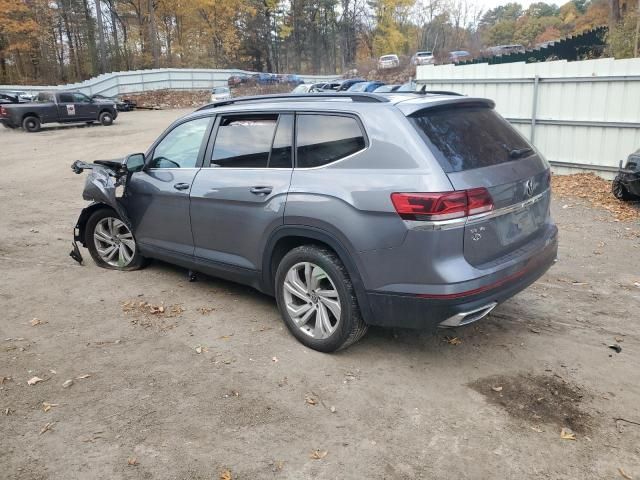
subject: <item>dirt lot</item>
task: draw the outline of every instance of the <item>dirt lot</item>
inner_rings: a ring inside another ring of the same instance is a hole
[[[128,273],[101,270],[88,261],[81,267],[68,257],[72,227],[84,201],[80,198],[85,176],[74,175],[68,166],[76,159],[111,158],[143,150],[183,110],[123,113],[113,127],[49,128],[37,134],[0,130],[0,448],[1,479],[308,479],[540,478],[561,479],[640,478],[640,228],[637,222],[615,222],[609,212],[595,208],[578,198],[554,199],[553,211],[562,233],[558,264],[535,285],[499,307],[488,319],[467,328],[433,334],[401,330],[372,329],[361,342],[340,354],[324,355],[304,348],[285,331],[272,299],[240,286],[207,277],[189,284],[184,270],[156,262],[145,270]],[[575,440],[560,438],[563,427],[575,432]],[[622,347],[620,354],[607,346],[615,343]],[[43,380],[28,386],[34,376]]]

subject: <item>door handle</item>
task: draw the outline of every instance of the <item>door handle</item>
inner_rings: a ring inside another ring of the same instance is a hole
[[[178,190],[185,190],[190,188],[190,184],[188,183],[176,183],[175,185],[174,183],[174,188]]]
[[[256,186],[251,188],[250,187],[250,192],[257,195],[267,195],[271,193],[273,189],[273,187],[269,186]]]

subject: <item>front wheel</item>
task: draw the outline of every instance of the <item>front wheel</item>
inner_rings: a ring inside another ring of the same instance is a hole
[[[622,182],[618,174],[615,178],[612,183],[612,193],[616,199],[624,201],[628,201],[633,199],[635,197],[631,194],[630,194]]]
[[[144,259],[140,254],[134,237],[130,229],[117,215],[113,210],[105,208],[95,211],[88,219],[85,230],[85,243],[95,263],[102,268],[121,270],[135,270],[143,266]]]
[[[367,332],[367,326],[361,315],[351,280],[343,264],[334,252],[328,249],[311,245],[305,245],[294,249],[287,253],[278,266],[275,280],[277,302],[282,317],[291,333],[306,346],[322,352],[331,352],[345,348],[359,340]]]
[[[109,112],[104,112],[100,113],[99,119],[100,123],[104,126],[109,126],[113,124],[113,115]]]

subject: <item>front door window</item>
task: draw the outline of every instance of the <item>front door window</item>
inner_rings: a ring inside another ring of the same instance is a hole
[[[150,163],[150,168],[195,168],[197,163],[202,141],[210,121],[210,117],[205,117],[185,122],[177,126],[163,138],[155,148]]]

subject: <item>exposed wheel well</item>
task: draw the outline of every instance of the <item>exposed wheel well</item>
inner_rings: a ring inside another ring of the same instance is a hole
[[[294,248],[304,245],[313,245],[326,248],[337,254],[333,248],[326,243],[319,240],[308,237],[300,236],[287,236],[278,240],[273,249],[271,255],[269,276],[270,286],[273,286],[277,269],[280,262],[285,255]]]
[[[31,112],[30,113],[26,113],[22,116],[21,121],[22,122],[28,117],[35,117],[39,119],[40,119],[39,115],[35,113]]]
[[[86,247],[85,240],[85,230],[87,222],[90,216],[96,211],[101,209],[105,209],[113,211],[115,213],[114,209],[110,206],[103,203],[95,203],[83,209],[79,218],[76,224],[76,228],[79,233],[75,236],[75,240],[80,242],[84,246]]]

